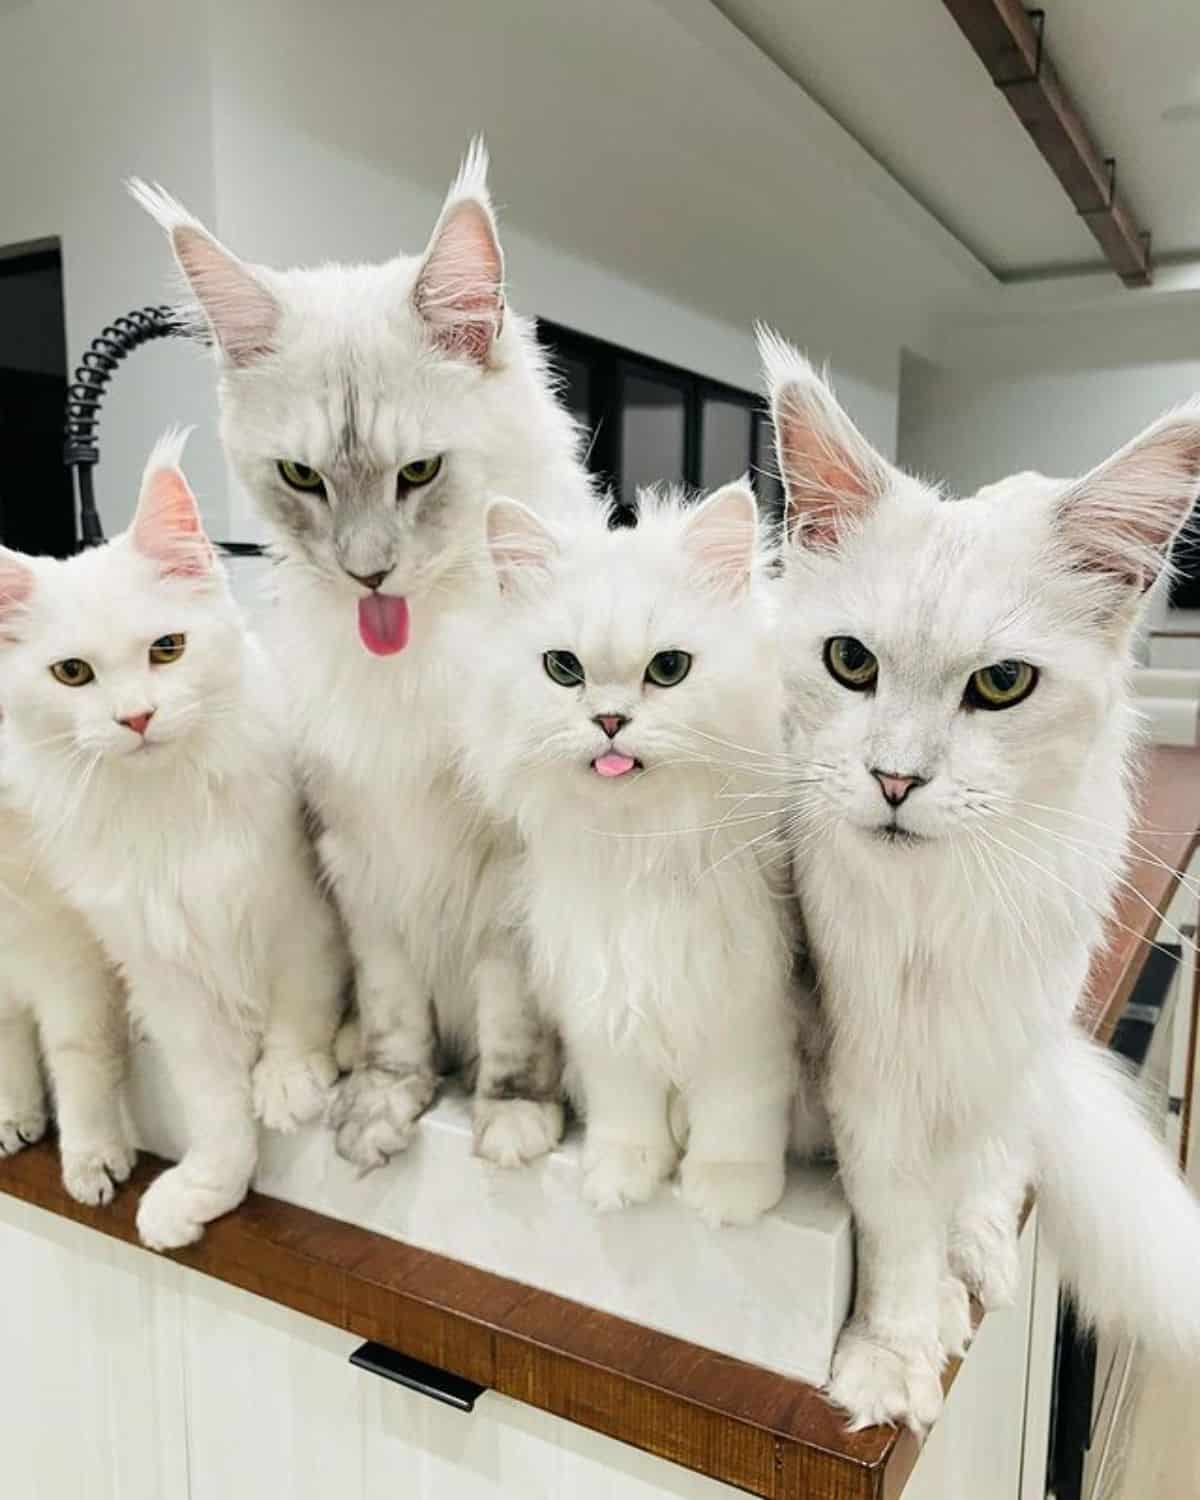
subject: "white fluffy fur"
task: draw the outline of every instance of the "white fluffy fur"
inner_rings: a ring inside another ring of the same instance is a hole
[[[796,873],[821,980],[829,1049],[828,1096],[842,1172],[858,1221],[859,1279],[855,1317],[839,1343],[830,1391],[859,1424],[900,1419],[922,1428],[941,1407],[940,1367],[969,1331],[960,1277],[989,1304],[1011,1296],[1016,1278],[1015,1223],[1027,1182],[1039,1185],[1044,1226],[1090,1315],[1123,1325],[1170,1352],[1200,1356],[1200,1211],[1139,1116],[1112,1063],[1078,1031],[1073,1015],[1127,852],[1134,717],[1128,685],[1130,635],[1143,593],[1200,487],[1200,406],[1174,413],[1080,482],[1022,476],[971,499],[948,501],[875,455],[801,356],[773,342],[766,351],[792,528],[782,625],[797,795]],[[1009,658],[1037,665],[1041,680],[1025,702],[997,713],[963,707],[963,691],[974,670]],[[833,636],[856,636],[880,661],[875,692],[848,692],[823,665],[823,644]],[[892,815],[870,768],[927,778],[895,812],[898,827],[921,840],[889,840],[880,833]],[[811,455],[824,465],[814,486]]]
[[[573,422],[556,402],[531,328],[502,309],[502,259],[485,187],[486,156],[476,146],[455,183],[425,254],[376,265],[276,271],[242,265],[169,200],[142,196],[168,231],[218,341],[222,438],[235,468],[269,523],[279,555],[276,645],[287,673],[308,795],[323,831],[319,844],[353,947],[362,1034],[360,1065],[342,1087],[336,1114],[339,1150],[362,1168],[375,1166],[404,1146],[435,1088],[435,1028],[456,1061],[480,1056],[480,1094],[507,1091],[505,1049],[528,1031],[523,982],[508,940],[495,926],[510,838],[466,796],[453,768],[450,730],[464,669],[444,641],[445,622],[476,596],[483,576],[482,511],[489,493],[520,493],[540,512],[565,514],[592,503]],[[408,600],[411,642],[396,656],[370,656],[357,636],[356,611],[367,590],[354,578],[387,571],[383,591]],[[504,1162],[530,1153],[496,1117],[510,1101],[500,1098],[479,1113],[479,1149]],[[326,496],[296,493],[278,475],[278,460],[299,461],[322,474]],[[431,485],[397,493],[398,473],[406,464],[435,457],[443,464]],[[562,1126],[556,1103],[545,1108],[544,1150]],[[203,262],[182,230],[205,237]],[[263,317],[260,292],[272,299],[274,316]]]
[[[644,494],[637,529],[609,530],[601,513],[566,531],[547,528],[521,505],[499,500],[488,510],[489,536],[502,589],[484,612],[464,626],[462,648],[479,658],[461,718],[467,767],[493,809],[517,822],[523,845],[514,901],[530,947],[536,992],[564,1036],[570,1083],[586,1114],[583,1196],[602,1210],[647,1199],[674,1168],[680,1152],[669,1123],[669,1094],[678,1090],[690,1128],[681,1170],[681,1194],[710,1222],[748,1222],[776,1202],[783,1188],[788,1106],[795,1080],[795,1015],[790,988],[793,928],[786,898],[786,849],[779,830],[780,707],[773,624],[756,559],[754,499],[747,489],[732,485],[696,509]],[[654,653],[679,649],[693,654],[691,672],[673,688],[644,680]],[[584,666],[585,685],[564,687],[546,675],[543,653],[570,650]],[[611,748],[643,764],[619,779],[603,779],[591,763]],[[629,719],[612,741],[593,719],[609,714]]]
[[[194,501],[177,466],[181,438],[171,435],[153,452],[132,529],[105,546],[63,561],[0,552],[0,596],[24,598],[0,611],[8,640],[0,649],[0,693],[8,717],[10,779],[53,880],[90,922],[129,985],[130,1001],[165,1056],[187,1124],[190,1145],[181,1163],[157,1179],[139,1204],[138,1232],[155,1249],[198,1239],[204,1223],[237,1205],[246,1191],[257,1155],[253,1105],[267,1124],[286,1129],[319,1113],[335,1073],[331,1051],[343,984],[343,956],[334,914],[318,892],[291,767],[277,675],[247,632],[198,522]],[[91,663],[95,680],[75,688],[56,681],[49,667],[69,657]],[[184,654],[171,664],[151,664],[151,643],[174,632],[186,635]],[[121,721],[152,711],[144,736]]]
[[[107,1203],[132,1169],[135,1154],[126,1136],[121,1107],[121,1087],[126,1065],[127,1031],[120,982],[82,916],[69,908],[42,871],[31,827],[0,788],[0,1155],[8,1155],[41,1138],[48,1121],[41,1063],[43,1059],[54,1098],[64,1185],[74,1198],[88,1204]]]

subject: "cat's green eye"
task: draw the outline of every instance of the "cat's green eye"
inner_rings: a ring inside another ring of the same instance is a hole
[[[968,706],[989,710],[999,710],[1012,707],[1026,699],[1033,691],[1038,681],[1038,670],[1028,663],[1016,660],[1006,660],[980,669],[971,675],[963,699]]]
[[[544,669],[553,682],[564,687],[574,687],[583,685],[585,681],[584,669],[579,659],[572,652],[564,650],[551,650],[544,653],[543,658]]]
[[[645,681],[661,688],[670,688],[680,683],[688,676],[692,663],[692,657],[689,653],[679,650],[665,650],[655,654],[647,666],[645,673]]]
[[[414,461],[404,466],[399,470],[398,481],[398,488],[405,491],[425,486],[432,482],[440,472],[443,461],[441,454],[428,458]]]
[[[878,674],[878,663],[876,657],[861,641],[853,637],[834,637],[826,641],[824,649],[824,661],[828,671],[843,686],[854,691],[867,691],[874,687]]]
[[[155,665],[170,664],[178,660],[184,652],[186,645],[186,636],[182,633],[171,633],[155,640],[149,650],[149,661]]]
[[[306,465],[296,462],[284,460],[278,462],[277,469],[283,480],[292,488],[299,491],[324,496],[326,492],[324,480],[318,471]]]
[[[63,685],[74,688],[81,687],[93,681],[95,677],[93,669],[87,661],[74,658],[69,658],[52,664],[50,670],[55,679]]]

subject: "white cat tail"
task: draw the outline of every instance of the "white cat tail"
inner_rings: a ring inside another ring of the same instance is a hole
[[[555,535],[533,511],[518,501],[500,497],[490,502],[485,513],[485,527],[488,547],[502,592],[511,592],[530,584],[544,582],[560,549]]]
[[[837,400],[826,373],[817,370],[805,355],[760,323],[756,331],[773,415],[777,459],[787,499],[787,531],[792,540],[805,547],[831,548],[838,544],[847,530],[860,523],[870,509],[892,486],[895,471],[858,430]]]
[[[1038,1201],[1043,1227],[1087,1319],[1102,1326],[1118,1327],[1168,1359],[1200,1360],[1200,1203],[1186,1185],[1144,1117],[1133,1083],[1100,1047],[1074,1033],[1046,1078],[1045,1095],[1036,1102],[1035,1147],[1039,1170]]]
[[[213,571],[215,559],[212,547],[205,533],[198,504],[181,467],[182,453],[192,428],[172,427],[156,441],[144,470],[136,513],[128,535],[134,548],[158,564],[163,576],[203,578]]]
[[[281,314],[280,304],[267,283],[270,272],[246,264],[226,248],[186,208],[160,186],[134,178],[126,183],[132,196],[168,234],[176,262],[199,306],[199,326],[209,328],[221,353],[234,367],[246,366],[271,353]]]
[[[1143,593],[1163,571],[1172,542],[1191,513],[1200,492],[1200,397],[1165,414],[1111,457],[1064,490],[1057,505],[1061,537],[1078,560],[1091,571]]]
[[[444,353],[485,366],[490,360],[493,346],[502,331],[504,312],[504,261],[487,184],[488,156],[481,137],[474,138],[449,191],[424,256],[411,294],[414,309],[427,325],[432,342]]]

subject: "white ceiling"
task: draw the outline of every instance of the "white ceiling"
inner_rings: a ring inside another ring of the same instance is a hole
[[[724,14],[820,103],[942,223],[999,275],[1009,276],[1062,266],[1104,265],[1098,247],[940,0],[713,0]],[[1117,155],[1120,185],[1143,225],[1153,230],[1156,255],[1200,254],[1200,2],[1189,0],[1044,0],[1047,47],[1105,154]]]

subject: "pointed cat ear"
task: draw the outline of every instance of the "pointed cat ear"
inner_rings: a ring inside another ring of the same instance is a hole
[[[138,504],[130,534],[135,549],[159,565],[162,576],[201,578],[210,574],[214,567],[214,555],[204,530],[195,498],[179,465],[188,431],[170,431],[158,440],[145,468]]]
[[[412,299],[417,315],[425,322],[434,343],[446,353],[485,366],[502,327],[504,308],[504,265],[486,184],[488,157],[481,140],[474,141],[448,195],[416,279]]]
[[[829,385],[803,355],[770,330],[759,327],[758,339],[771,401],[778,459],[787,500],[787,533],[798,545],[828,548],[836,545],[844,528],[864,519],[889,486],[890,466],[863,437],[841,407]]]
[[[507,592],[524,581],[544,578],[559,549],[556,539],[532,510],[517,501],[501,498],[490,502],[485,519],[488,546],[499,580],[502,592]]]
[[[35,574],[27,558],[21,554],[0,546],[0,640],[11,642],[17,639],[19,625],[34,590]]]
[[[757,545],[757,508],[754,494],[744,482],[726,485],[712,494],[691,512],[684,532],[683,545],[699,574],[723,592],[740,593],[750,582]]]
[[[1060,493],[1057,506],[1060,535],[1083,565],[1142,592],[1151,586],[1165,565],[1171,544],[1190,514],[1200,493],[1200,400],[1195,400],[1158,420],[1115,455]]]
[[[132,196],[167,232],[177,261],[210,326],[220,350],[233,366],[246,366],[271,352],[280,317],[280,305],[257,269],[249,267],[221,245],[186,209],[159,187],[133,179],[128,184]]]

